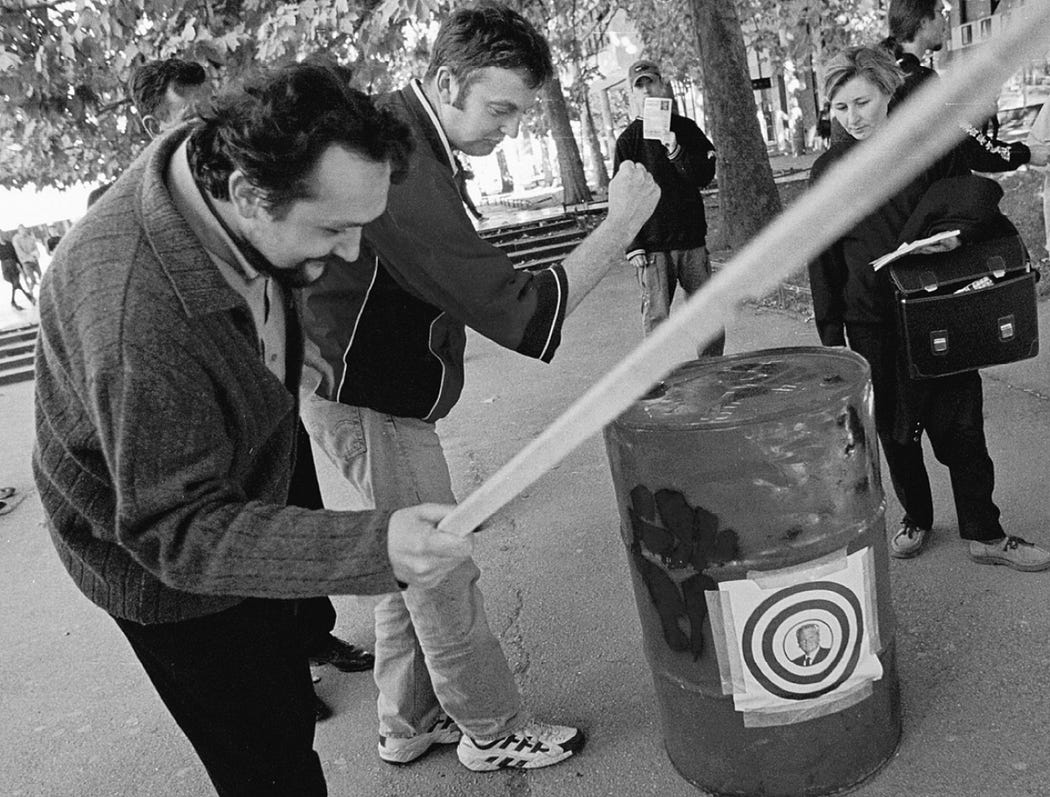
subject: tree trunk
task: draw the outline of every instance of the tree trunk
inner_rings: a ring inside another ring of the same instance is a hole
[[[604,89],[600,91],[600,107],[602,120],[603,134],[605,138],[608,151],[610,155],[610,160],[614,160],[615,147],[617,138],[613,122],[613,117],[608,89]]]
[[[560,80],[555,76],[541,89],[540,98],[547,115],[558,156],[560,174],[563,190],[563,204],[570,205],[591,201],[591,194],[587,184],[581,157],[572,129]]]
[[[542,185],[547,186],[551,186],[555,183],[556,178],[550,156],[547,138],[546,134],[534,138],[533,145],[533,153],[539,157],[541,166]]]
[[[504,150],[500,149],[496,151],[497,159],[497,163],[499,168],[501,183],[501,193],[512,193],[515,188],[513,180],[511,176]]]
[[[609,178],[605,163],[605,159],[595,126],[590,104],[589,98],[585,93],[581,111],[581,121],[585,138],[593,160],[593,169],[594,183],[599,190],[604,192],[609,183]]]
[[[739,17],[733,0],[689,0],[692,5],[703,69],[707,111],[711,124],[711,136],[716,147],[720,204],[722,241],[712,242],[712,248],[719,248],[719,244],[736,248],[745,243],[781,210],[781,206],[764,142],[757,122],[757,107],[755,103]]]
[[[796,86],[793,92],[794,100],[801,112],[801,118],[796,121],[797,130],[792,130],[793,137],[802,144],[795,144],[796,154],[802,154],[810,147],[815,146],[818,111],[816,100],[815,75],[813,67],[813,40],[811,26],[806,22],[802,22],[795,27],[793,39],[788,39],[786,32],[781,31],[781,43],[789,51],[792,71],[791,76]]]

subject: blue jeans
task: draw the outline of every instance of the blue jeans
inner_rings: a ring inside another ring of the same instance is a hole
[[[641,290],[641,311],[644,334],[648,336],[657,325],[668,318],[677,285],[681,285],[687,296],[694,294],[711,276],[710,259],[705,246],[693,249],[673,251],[661,251],[649,252],[645,254],[646,265],[636,269],[639,286]],[[699,356],[720,356],[724,349],[725,338],[724,333],[697,352]]]
[[[413,587],[381,597],[375,608],[376,646],[374,676],[379,691],[378,708],[380,735],[407,738],[426,730],[442,708],[469,736],[484,743],[520,729],[528,721],[516,684],[500,645],[486,621],[482,595],[476,583],[481,572],[471,559],[454,570],[441,584],[431,590]],[[426,502],[454,503],[449,471],[434,425],[417,419],[402,418],[312,397],[303,401],[302,412],[306,428],[347,479],[354,509],[381,508],[397,509]]]

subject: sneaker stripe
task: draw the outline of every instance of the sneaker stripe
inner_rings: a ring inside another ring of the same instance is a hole
[[[538,768],[552,765],[572,756],[584,746],[585,737],[578,729],[546,726],[536,723],[522,731],[488,742],[479,742],[463,734],[458,750],[458,756],[461,763],[475,771],[486,771],[515,768]]]

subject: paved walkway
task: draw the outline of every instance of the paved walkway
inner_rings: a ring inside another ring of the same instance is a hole
[[[543,771],[477,774],[460,767],[451,749],[440,750],[411,766],[395,769],[376,759],[375,690],[369,676],[323,670],[318,690],[338,713],[318,727],[316,743],[334,797],[692,797],[703,794],[677,775],[664,754],[650,671],[645,660],[605,453],[600,439],[594,437],[518,499],[477,539],[488,612],[528,703],[539,716],[580,724],[590,736],[586,750],[570,762]],[[16,485],[29,497],[12,513],[0,517],[0,691],[4,721],[0,725],[0,795],[12,797],[206,797],[212,793],[200,765],[150,687],[112,621],[77,592],[55,556],[31,482],[32,382],[0,387],[4,434],[0,452],[0,483]],[[853,793],[860,797],[1032,797],[1046,794],[1050,775],[1050,749],[1044,743],[1050,711],[1045,662],[1050,660],[1050,574],[1026,574],[970,564],[957,537],[945,473],[932,466],[938,518],[930,548],[916,560],[890,562],[904,727],[900,748],[883,770]],[[472,334],[467,345],[467,391],[450,417],[440,425],[458,494],[467,494],[526,444],[639,341],[636,290],[629,268],[607,277],[567,322],[563,346],[550,366],[528,361]],[[1050,433],[1050,357],[988,371],[986,393],[989,440],[999,476],[998,496],[1009,531],[1048,544],[1045,490]],[[798,317],[747,306],[729,324],[729,351],[815,343],[812,324]],[[340,635],[369,645],[372,638],[366,599],[338,597]],[[340,506],[340,479],[321,458],[322,486],[330,506]],[[821,754],[835,755],[837,739],[823,739]],[[1041,306],[1044,329],[1050,322],[1050,305]],[[888,497],[889,523],[900,514]],[[691,345],[682,340],[680,356],[688,358]]]

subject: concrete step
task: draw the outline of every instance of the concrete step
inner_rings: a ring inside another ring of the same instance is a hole
[[[34,375],[33,362],[37,331],[37,325],[27,325],[0,331],[0,384],[9,384],[17,382],[32,380]]]
[[[536,246],[509,253],[516,266],[520,263],[525,263],[539,259],[557,256],[563,258],[575,249],[577,243],[579,239],[544,245],[542,241],[535,241]]]
[[[574,246],[585,237],[585,232],[577,226],[563,230],[559,230],[552,233],[540,232],[524,235],[520,237],[499,242],[495,244],[509,254],[527,250],[543,244],[556,245],[567,243]]]
[[[538,231],[551,232],[579,228],[575,218],[567,215],[561,215],[542,219],[497,227],[480,232],[481,237],[488,241],[497,245],[504,241],[516,239]]]
[[[37,333],[37,325],[34,324],[0,330],[0,345],[8,341],[29,339],[30,340],[35,340]]]
[[[557,254],[513,263],[516,270],[537,270],[561,263],[564,259],[564,254]]]
[[[34,352],[32,348],[12,354],[0,353],[0,368],[11,368],[20,367],[28,364],[32,364],[34,357]]]
[[[34,377],[34,371],[31,359],[29,364],[12,368],[8,368],[5,364],[0,364],[0,385],[32,380]]]
[[[540,269],[560,262],[588,235],[574,214],[564,214],[489,230],[483,237],[507,253],[516,269]]]
[[[0,363],[9,358],[33,352],[35,345],[35,338],[30,340],[12,341],[10,342],[0,341]]]

